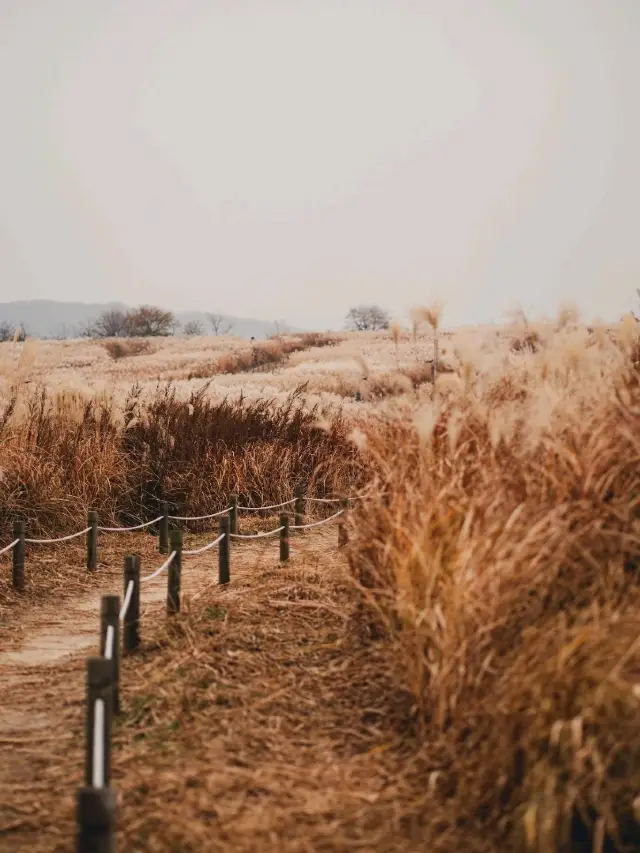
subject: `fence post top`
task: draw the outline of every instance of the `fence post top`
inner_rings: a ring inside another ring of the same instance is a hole
[[[140,571],[140,561],[137,555],[126,555],[124,559],[124,568],[125,576],[132,579],[138,576]]]
[[[98,520],[98,512],[94,510],[89,510],[88,513],[88,518],[90,522],[93,522]]]
[[[118,615],[120,610],[120,595],[104,595],[101,599],[101,612],[107,616]]]
[[[227,514],[220,516],[220,527],[225,529],[230,527],[230,520],[229,516]]]
[[[91,657],[87,659],[87,670],[88,682],[90,686],[97,688],[105,687],[111,684],[113,672],[113,662],[101,656],[99,657]]]
[[[170,533],[170,539],[172,546],[182,546],[182,530],[171,530]]]

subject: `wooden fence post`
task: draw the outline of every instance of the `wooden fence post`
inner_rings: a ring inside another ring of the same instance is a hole
[[[25,562],[25,525],[24,521],[16,521],[13,526],[13,541],[18,540],[17,544],[13,548],[12,556],[13,560],[12,565],[12,579],[13,587],[19,591],[23,591],[25,586],[24,566]]]
[[[162,554],[168,554],[169,542],[169,529],[168,508],[168,504],[165,500],[161,505],[162,509],[162,517],[159,523],[159,552]]]
[[[107,628],[112,627],[113,631],[113,643],[111,649],[111,656],[113,672],[112,678],[113,690],[113,714],[120,714],[119,686],[120,670],[120,622],[119,618],[120,608],[120,597],[116,595],[102,596],[101,603],[100,646],[100,653],[104,658],[106,651]]]
[[[237,511],[238,498],[236,494],[231,494],[229,497],[229,502],[228,506],[230,507],[229,517],[230,521],[230,527],[229,532],[235,536],[238,532],[238,509]]]
[[[112,699],[112,678],[113,672],[112,663],[103,657],[92,657],[87,660],[87,696],[86,719],[85,772],[85,786],[95,788],[94,781],[94,750],[94,734],[96,706],[96,700],[102,700],[104,704],[104,721],[102,745],[103,751],[103,776],[102,787],[109,787],[111,772],[111,741]]]
[[[182,553],[182,531],[178,530],[173,530],[170,535],[170,541],[171,551],[176,553],[168,568],[168,579],[166,609],[167,615],[173,615],[179,613],[180,608],[181,575]]]
[[[280,524],[281,528],[280,535],[280,562],[286,562],[289,558],[289,515],[285,513],[280,515]]]
[[[127,555],[124,561],[124,591],[125,601],[129,583],[133,581],[133,591],[127,611],[124,618],[123,631],[123,650],[125,654],[131,653],[137,649],[140,644],[140,560],[139,556]]]
[[[436,330],[434,341],[434,352],[432,366],[432,379],[434,386],[437,379],[438,367],[438,360],[439,352],[437,331]]]
[[[346,545],[348,541],[347,526],[346,527],[349,505],[349,499],[343,496],[340,500],[340,506],[344,513],[339,517],[338,526],[338,546],[342,547]]]
[[[304,491],[302,486],[297,486],[295,492],[295,503],[294,526],[302,526],[304,523],[304,514],[305,504]]]
[[[96,571],[98,563],[97,556],[98,521],[98,514],[94,511],[89,511],[88,516],[87,551],[87,569],[90,571]]]
[[[78,790],[76,810],[77,831],[76,846],[76,853],[115,853],[115,834],[116,792],[110,788],[99,788],[85,787]]]
[[[219,531],[220,535],[224,534],[224,538],[219,542],[219,577],[218,581],[221,586],[230,583],[230,520],[229,516],[222,516],[220,519]]]

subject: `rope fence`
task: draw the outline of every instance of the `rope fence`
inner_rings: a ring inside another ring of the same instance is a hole
[[[85,736],[85,763],[84,784],[77,792],[77,853],[115,852],[116,793],[111,784],[111,738],[113,718],[121,713],[120,690],[120,655],[131,656],[140,648],[140,586],[167,572],[166,612],[170,617],[180,613],[181,595],[181,576],[183,560],[201,555],[218,547],[218,585],[225,586],[231,582],[231,540],[259,540],[278,535],[280,563],[288,562],[290,554],[290,530],[304,531],[338,520],[338,547],[346,544],[346,517],[350,501],[346,498],[326,499],[307,498],[297,489],[295,498],[282,503],[261,507],[240,506],[235,495],[230,496],[227,509],[205,516],[169,516],[167,504],[163,503],[163,514],[151,521],[129,527],[100,527],[95,511],[88,512],[88,526],[74,534],[54,539],[26,539],[24,521],[16,521],[13,528],[13,541],[0,550],[0,555],[13,552],[13,586],[20,591],[24,589],[25,545],[42,545],[66,542],[87,535],[87,571],[95,571],[98,566],[98,534],[138,531],[157,525],[159,553],[169,554],[162,564],[148,575],[142,576],[140,555],[127,555],[124,560],[124,599],[121,606],[119,595],[102,596],[100,615],[100,655],[87,660]],[[219,534],[214,540],[198,548],[183,551],[183,533],[180,529],[169,530],[168,521],[200,521],[219,517]],[[288,508],[294,505],[294,524],[287,512],[281,512],[278,526],[272,530],[243,534],[238,531],[237,511],[254,512]],[[304,505],[306,501],[341,504],[341,510],[326,518],[304,524]]]
[[[126,588],[125,598],[123,604],[122,608],[119,612],[119,619],[122,623],[125,620],[130,603],[134,587],[134,580],[130,580]]]
[[[329,517],[312,523],[298,525],[296,524],[290,526],[290,529],[298,530],[302,530],[314,528],[325,524],[335,519],[344,514],[344,508]]]
[[[0,556],[1,556],[10,551],[18,544],[20,540],[19,539],[15,539],[14,541],[0,550]]]
[[[38,545],[55,544],[70,541],[88,533],[91,528],[87,527],[87,528],[69,535],[61,537],[48,539],[37,539],[25,538],[24,541],[27,544],[34,544]]]
[[[218,538],[199,548],[182,552],[187,556],[195,556],[205,553],[218,545],[226,533],[231,539],[250,540],[273,536],[286,530],[287,536],[289,530],[303,531],[326,523],[340,516],[350,501],[359,499],[362,495],[358,494],[351,498],[318,498],[304,495],[301,489],[296,489],[296,497],[281,503],[256,507],[238,504],[237,495],[230,495],[226,508],[210,514],[200,515],[169,515],[167,502],[162,503],[162,514],[148,521],[130,526],[100,526],[96,511],[88,511],[87,526],[77,532],[54,538],[28,538],[25,534],[25,525],[23,521],[15,521],[13,528],[13,541],[0,549],[0,557],[11,552],[13,557],[12,583],[16,590],[23,591],[25,586],[25,546],[44,546],[66,543],[86,535],[86,566],[88,571],[96,571],[98,567],[98,537],[100,533],[109,534],[127,533],[145,530],[157,525],[159,553],[169,554],[169,522],[200,522],[219,518],[228,522],[228,530],[221,526]],[[256,513],[287,509],[294,506],[293,524],[283,522],[283,513],[278,527],[269,531],[242,534],[239,530],[238,512]],[[343,509],[328,518],[304,524],[305,503],[325,504],[343,504]],[[151,580],[170,567],[173,556],[168,561],[142,581]]]
[[[297,498],[295,498],[288,501],[278,504],[264,506],[258,507],[251,507],[238,505],[237,508],[245,511],[252,512],[267,511],[267,510],[283,508],[291,505],[296,502]]]
[[[105,527],[99,526],[97,531],[111,533],[117,533],[137,531],[147,528],[159,522],[164,518],[160,516],[148,522],[128,527]]]
[[[251,534],[230,534],[231,539],[235,539],[252,540],[265,537],[269,537],[278,533],[285,528],[281,526],[273,530],[262,532],[258,532]]]
[[[220,543],[226,534],[222,532],[216,539],[209,543],[197,549],[191,550],[183,551],[183,556],[194,556],[199,555],[208,551]]]
[[[115,634],[115,630],[113,625],[108,625],[106,633],[105,647],[104,656],[110,661],[113,657],[113,647]]]
[[[196,521],[212,519],[223,515],[231,511],[232,507],[230,506],[225,509],[215,513],[207,515],[197,516],[168,516],[169,520],[188,521]]]
[[[166,561],[157,569],[149,575],[139,579],[141,583],[143,583],[152,580],[158,576],[168,568],[171,564],[176,556],[176,552],[172,552]]]

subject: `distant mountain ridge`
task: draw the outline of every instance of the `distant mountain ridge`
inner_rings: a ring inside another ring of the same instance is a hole
[[[101,303],[62,302],[51,300],[26,300],[0,303],[0,323],[7,322],[15,326],[22,325],[28,337],[39,338],[68,338],[80,336],[82,330],[103,313],[109,310],[132,310],[133,306],[129,306],[119,302]],[[263,338],[276,333],[275,322],[249,318],[241,318],[224,314],[225,324],[233,324],[230,334],[245,338]],[[187,311],[173,314],[181,325],[195,321],[200,322],[206,335],[213,335],[213,330],[205,312]],[[287,326],[287,331],[301,331],[299,329]]]

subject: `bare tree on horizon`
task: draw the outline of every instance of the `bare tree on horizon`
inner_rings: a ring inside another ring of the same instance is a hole
[[[346,315],[346,326],[356,331],[372,331],[388,329],[390,324],[390,317],[389,312],[377,305],[362,305],[351,308]]]
[[[222,314],[213,312],[206,315],[212,327],[215,336],[224,335],[229,334],[233,328],[233,322],[229,320]]]

